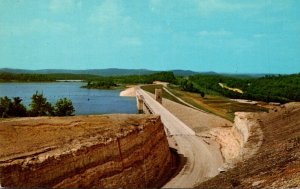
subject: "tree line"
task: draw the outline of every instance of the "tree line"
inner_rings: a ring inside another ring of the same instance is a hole
[[[231,98],[239,98],[253,100],[258,100],[268,102],[279,102],[283,103],[293,101],[300,101],[300,74],[284,75],[267,75],[263,77],[257,78],[238,78],[226,76],[218,75],[202,75],[194,75],[187,78],[179,78],[177,82],[183,90],[194,92],[202,92],[208,94],[216,94],[224,96]],[[219,84],[219,83],[232,88],[237,88],[243,91],[243,93],[237,92],[223,88]]]
[[[205,94],[220,95],[231,98],[238,98],[254,100],[259,100],[269,102],[279,102],[300,101],[300,74],[284,75],[268,75],[259,78],[235,77],[224,75],[212,74],[214,75],[204,74],[198,74],[187,77],[177,76],[176,78],[173,72],[159,72],[151,74],[138,75],[116,76],[107,77],[84,74],[17,74],[2,72],[0,75],[0,82],[10,82],[14,81],[29,82],[52,82],[58,80],[64,80],[77,79],[87,81],[87,85],[82,86],[86,88],[109,89],[113,89],[128,84],[151,84],[157,80],[171,83],[179,86],[182,90],[199,93],[203,98]],[[243,91],[243,93],[239,93],[222,87],[218,84],[220,83],[231,88],[237,88]]]
[[[173,72],[159,72],[157,73],[150,74],[144,75],[136,75],[120,76],[102,77],[96,78],[98,79],[89,80],[87,84],[84,88],[88,88],[107,89],[111,89],[117,87],[121,85],[132,84],[151,84],[155,81],[162,81],[172,83],[174,83],[176,80],[175,76]]]
[[[84,87],[88,88],[92,88],[107,89],[116,87],[120,85],[131,84],[149,84],[154,83],[152,82],[156,80],[163,81],[173,83],[176,79],[173,72],[159,72],[151,74],[136,75],[116,76],[111,76],[107,77],[95,75],[83,74],[73,74],[65,73],[67,74],[62,73],[52,74],[19,74],[4,72],[0,72],[0,82],[13,82],[17,81],[18,82],[54,82],[57,80],[83,80],[89,83]]]
[[[31,98],[30,109],[27,109],[25,105],[22,103],[22,99],[19,97],[14,97],[11,99],[6,96],[0,98],[0,115],[2,118],[15,117],[25,117],[30,116],[28,117],[45,116],[69,116],[74,115],[75,110],[74,108],[71,100],[66,98],[62,98],[60,99],[53,105],[47,101],[47,100],[43,95],[43,94],[36,92]]]
[[[89,80],[101,77],[101,76],[85,74],[71,74],[67,73],[47,74],[18,74],[6,72],[0,72],[0,82],[12,82],[16,81],[21,82],[54,82],[57,80],[75,80],[73,79],[80,80]]]

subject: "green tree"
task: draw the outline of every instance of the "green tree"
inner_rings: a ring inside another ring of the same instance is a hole
[[[23,100],[19,97],[15,97],[14,96],[13,101],[9,98],[6,96],[0,98],[0,114],[2,118],[7,117],[23,117],[27,115],[27,111],[25,106],[21,103],[22,101]]]
[[[22,101],[23,100],[19,97],[14,97],[13,100],[11,108],[11,112],[10,110],[12,116],[19,117],[23,117],[27,116],[27,110],[25,106],[21,103]]]
[[[37,92],[31,97],[32,101],[30,105],[31,108],[30,113],[31,116],[48,116],[53,115],[53,108],[52,106],[43,95],[44,94],[40,94]]]
[[[56,102],[54,110],[54,114],[57,116],[70,116],[75,114],[73,114],[75,111],[71,100],[66,98],[62,98],[64,99],[60,99]]]
[[[0,114],[2,118],[10,116],[9,115],[12,104],[11,99],[6,96],[5,97],[1,97],[0,100]]]

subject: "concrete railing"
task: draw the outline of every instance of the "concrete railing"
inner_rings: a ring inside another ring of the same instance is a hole
[[[154,114],[160,115],[162,120],[169,135],[195,135],[195,132],[175,116],[171,113],[164,107],[147,93],[143,90],[139,88],[136,92],[138,104],[139,111],[144,110],[149,111],[149,113]]]
[[[137,99],[137,103],[138,111],[141,112],[152,114],[155,114],[155,112],[153,111],[151,107],[147,102],[142,94],[137,89],[136,95]]]

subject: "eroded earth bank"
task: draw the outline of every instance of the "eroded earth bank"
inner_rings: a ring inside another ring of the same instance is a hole
[[[174,170],[174,159],[170,151],[161,120],[159,116],[149,115],[107,115],[103,116],[79,116],[59,118],[58,117],[22,118],[9,119],[0,121],[0,182],[2,187],[45,187],[64,188],[95,187],[127,187],[134,188],[157,187],[162,186]]]
[[[114,187],[135,188],[158,187],[171,185],[175,187],[185,183],[179,178],[192,178],[187,171],[193,165],[189,162],[196,163],[191,169],[204,174],[199,174],[189,186],[204,188],[228,188],[237,187],[241,188],[286,187],[300,187],[300,103],[290,103],[272,109],[267,113],[253,113],[237,112],[233,125],[221,120],[216,123],[214,117],[203,112],[183,111],[184,108],[172,105],[167,108],[197,132],[195,137],[204,145],[202,150],[193,151],[193,154],[202,154],[189,161],[187,155],[187,163],[183,166],[181,171],[177,169],[177,161],[170,151],[169,147],[175,139],[173,146],[176,150],[176,140],[180,136],[166,136],[160,117],[153,115],[120,115],[57,117],[24,118],[6,119],[0,120],[0,185],[6,187],[29,187],[36,186],[62,188],[88,188],[93,187],[110,188]],[[191,114],[199,118],[199,124],[189,122]],[[204,162],[211,161],[220,157],[220,163],[211,165]],[[187,148],[198,149],[193,143],[185,145]],[[183,112],[189,112],[190,116],[185,116]],[[165,185],[171,176],[175,176]],[[221,154],[216,157],[210,154]],[[178,175],[172,175],[177,170]],[[206,165],[199,164],[198,160]]]
[[[220,128],[206,133],[206,137],[210,138],[214,138],[220,143],[222,152],[226,163],[223,172],[211,179],[198,185],[198,188],[261,188],[296,188],[300,187],[300,103],[289,103],[269,110],[269,113],[246,113],[244,112],[236,113],[234,127],[223,132],[220,132]],[[228,139],[227,135],[232,137],[228,138],[236,138],[236,142]],[[242,147],[237,149],[233,146]]]

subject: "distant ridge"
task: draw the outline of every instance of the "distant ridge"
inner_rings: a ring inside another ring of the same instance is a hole
[[[4,68],[0,68],[0,73],[6,72],[20,74],[22,73],[27,74],[85,74],[103,76],[116,76],[137,75],[145,75],[154,73],[158,72],[162,72],[161,71],[157,71],[145,69],[121,69],[117,68],[97,69],[78,70],[58,69],[48,69],[32,70],[20,69]],[[246,74],[230,73],[218,73],[210,71],[211,72],[197,72],[189,70],[184,70],[176,69],[174,70],[168,70],[173,72],[176,76],[189,76],[198,74],[213,75],[220,75],[236,77],[241,77],[239,78],[248,77],[254,77],[252,78],[262,77],[266,75],[277,75],[275,74],[266,74],[262,73],[254,74],[250,74],[244,73]]]
[[[200,72],[196,72],[189,70],[169,70],[172,71],[175,75],[180,76],[188,76],[198,74],[200,74]]]
[[[20,73],[31,74],[49,74],[58,73],[63,74],[61,73],[72,74],[86,74],[104,76],[117,76],[136,75],[145,75],[155,73],[161,71],[156,71],[144,69],[121,69],[117,68],[99,69],[76,70],[56,69],[48,69],[34,70],[16,69],[6,68],[2,68],[1,70],[0,68],[0,72],[6,72],[20,74]],[[196,74],[200,73],[188,70],[169,70],[172,71],[175,75],[182,76],[187,76]]]
[[[148,74],[155,73],[155,71],[148,70],[144,69],[121,69],[115,68],[101,69],[97,69],[77,70],[57,69],[48,69],[34,70],[14,69],[6,68],[2,68],[1,70],[0,68],[0,72],[20,73],[31,74],[51,74],[58,73],[63,74],[61,73],[72,74],[88,74],[92,75],[109,76],[129,75]]]

